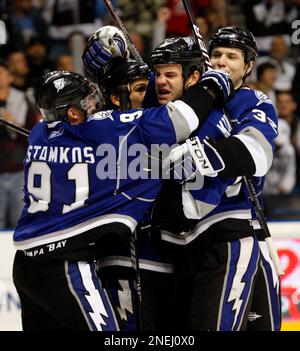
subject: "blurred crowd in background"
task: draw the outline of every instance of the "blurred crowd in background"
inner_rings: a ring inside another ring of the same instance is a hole
[[[300,15],[300,0],[242,0],[238,2],[230,0],[190,0],[197,23],[207,45],[211,36],[218,28],[230,25],[246,27],[255,35],[259,51],[259,57],[252,73],[246,82],[252,88],[260,90],[268,96],[276,106],[279,118],[279,130],[273,164],[266,179],[264,191],[265,197],[266,214],[269,219],[300,219]],[[103,25],[115,24],[107,10],[103,0],[0,0],[0,20],[5,23],[7,44],[0,47],[0,117],[29,129],[41,118],[35,106],[35,91],[38,80],[45,73],[52,70],[67,70],[83,73],[81,55],[89,35]],[[181,0],[111,0],[127,29],[133,42],[146,61],[150,51],[167,37],[192,35],[189,22]],[[0,125],[0,228],[10,228],[15,226],[22,207],[22,163],[26,150],[26,139]]]

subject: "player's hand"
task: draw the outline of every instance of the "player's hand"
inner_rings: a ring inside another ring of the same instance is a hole
[[[234,94],[234,89],[232,81],[230,75],[220,70],[211,70],[202,74],[201,78],[198,83],[207,89],[212,91],[216,96],[218,101],[222,104],[226,103]]]
[[[89,38],[87,45],[83,53],[82,58],[85,69],[88,74],[93,77],[98,73],[104,70],[108,69],[111,62],[114,58],[129,58],[129,53],[127,43],[124,35],[120,29],[116,27],[108,25],[109,26],[104,26],[99,29],[93,34]]]
[[[218,173],[223,170],[225,166],[223,161],[221,157],[215,149],[204,139],[203,144],[202,144],[197,136],[188,138],[183,144],[172,149],[170,153],[167,158],[163,162],[163,166],[166,170],[167,164],[182,164],[184,161],[189,160],[189,168],[194,171],[198,171],[202,176],[216,177]],[[189,172],[190,174],[193,172]]]

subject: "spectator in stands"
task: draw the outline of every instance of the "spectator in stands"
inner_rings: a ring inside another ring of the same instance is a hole
[[[225,0],[189,0],[193,11],[194,16],[206,17],[209,23],[213,26],[215,30],[228,24],[227,11],[227,5]],[[171,9],[171,15],[167,22],[166,33],[166,37],[181,36],[186,36],[190,35],[191,31],[189,20],[186,13],[185,9],[181,0],[167,0],[165,5]]]
[[[49,60],[48,55],[48,49],[45,43],[42,38],[38,37],[33,37],[28,44],[26,51],[26,54],[29,66],[30,72],[28,78],[28,84],[31,86],[36,87],[37,83],[42,75],[54,69],[52,61]]]
[[[227,8],[227,4],[228,2],[224,0],[219,1],[217,0],[213,0],[208,2],[207,7],[203,9],[205,10],[198,9],[198,15],[203,15],[207,20],[211,28],[212,32],[215,32],[221,27],[227,26],[230,22],[230,15],[228,12]]]
[[[260,54],[269,54],[270,52],[273,36],[278,35],[284,35],[286,40],[290,40],[290,36],[292,31],[291,23],[296,19],[298,15],[297,9],[290,1],[280,0],[245,0],[242,5],[242,10],[245,16],[246,23],[245,24],[248,29],[252,32],[256,38],[256,40]]]
[[[181,0],[167,0],[166,3],[167,7],[171,10],[171,15],[167,22],[166,32],[166,36],[169,37],[184,36],[188,36],[190,33],[190,27],[189,20],[186,13],[183,3]]]
[[[158,9],[156,15],[156,19],[153,25],[152,42],[152,46],[151,50],[152,50],[158,45],[165,40],[166,36],[166,30],[167,22],[171,16],[171,10],[167,6],[163,6],[159,8]]]
[[[153,27],[153,40],[152,49],[160,43],[167,37],[176,36],[189,36],[191,33],[190,23],[183,5],[182,1],[176,0],[167,0],[165,6],[160,7],[157,11],[157,17]],[[226,1],[206,0],[192,0],[190,3],[198,26],[207,46],[211,35],[214,32],[220,27],[225,26],[228,22]],[[179,22],[181,26],[177,26]]]
[[[290,127],[291,131],[291,142],[294,147],[296,151],[297,174],[296,181],[296,185],[300,190],[300,117],[296,113],[297,108],[297,104],[291,91],[284,92],[277,92],[277,108],[279,117],[287,121]]]
[[[55,61],[60,54],[68,54],[68,40],[73,32],[80,32],[87,38],[107,21],[107,11],[104,9],[103,0],[88,0],[90,1],[82,0],[48,0],[45,5],[44,10],[44,16],[47,20],[49,27],[49,36],[51,47],[49,52],[49,56],[52,61]],[[111,1],[115,4],[115,0]],[[104,20],[101,16],[105,16]]]
[[[7,59],[8,67],[13,78],[12,84],[11,85],[16,88],[25,92],[27,90],[28,86],[27,80],[27,76],[29,73],[29,68],[26,57],[23,51],[19,50],[15,50],[17,51],[12,51],[8,54]]]
[[[289,46],[283,36],[275,36],[272,41],[271,51],[270,56],[263,56],[257,59],[256,64],[250,78],[252,82],[255,78],[255,73],[258,66],[263,63],[268,61],[273,63],[276,67],[276,78],[274,86],[275,90],[280,91],[292,90],[292,84],[296,71],[294,63],[289,62],[288,58],[289,54]]]
[[[274,88],[274,85],[276,77],[276,67],[273,63],[269,62],[264,62],[266,63],[263,63],[257,67],[257,78],[256,89],[261,91],[265,93],[270,99],[273,103],[275,107],[276,105],[276,96]]]
[[[138,33],[139,32],[134,31],[130,31],[129,34],[130,38],[132,41],[134,45],[140,54],[143,55],[145,52],[145,46],[143,36]]]
[[[1,151],[0,156],[0,228],[15,227],[23,206],[23,197],[22,193],[23,181],[23,160],[25,156],[27,147],[27,138],[13,131],[0,124],[0,147]],[[11,84],[13,79],[6,62],[0,60],[0,114],[3,119],[31,130],[37,120],[38,116],[35,109],[26,97],[25,93],[12,87]]]
[[[158,9],[165,5],[165,0],[148,0],[138,1],[118,0],[117,2],[122,16],[121,16],[125,26],[130,33],[132,31],[137,33],[142,36],[145,47],[145,52],[146,54],[150,52],[152,48],[152,37],[154,28],[154,24],[157,17],[157,13]]]
[[[264,194],[270,195],[279,194],[290,194],[293,190],[296,183],[296,160],[294,147],[292,145],[290,139],[290,127],[286,120],[279,118],[278,121],[278,137],[274,140],[276,149],[275,149],[273,161],[272,165],[269,171],[266,176],[263,190]]]
[[[290,125],[291,131],[291,141],[294,146],[295,144],[295,135],[297,127],[298,122],[299,124],[300,118],[296,114],[297,105],[293,97],[293,95],[291,91],[283,91],[281,92],[277,92],[276,96],[277,104],[277,110],[279,118],[285,119],[288,123]]]
[[[211,24],[210,24],[205,16],[200,16],[196,17],[196,23],[200,30],[200,32],[202,36],[206,46],[207,48],[209,45],[209,41],[213,33]]]
[[[12,0],[10,3],[8,21],[8,30],[11,37],[10,44],[14,47],[21,49],[25,49],[26,46],[30,40],[33,36],[41,36],[44,41],[47,37],[48,30],[48,26],[46,22],[38,9],[34,7],[33,0]]]
[[[276,61],[277,70],[277,74],[275,84],[275,89],[279,91],[287,90],[291,90],[292,86],[292,82],[295,75],[295,67],[294,63],[289,62],[287,58],[288,58],[290,48],[283,36],[275,36],[272,41],[271,52],[270,56]]]
[[[59,56],[56,63],[56,70],[65,71],[75,72],[74,61],[73,56],[69,54],[63,54]]]
[[[292,84],[292,90],[294,94],[295,100],[297,104],[297,114],[300,115],[300,58],[298,58],[296,66],[296,71]]]
[[[13,82],[12,82],[11,86],[15,88],[23,91],[31,102],[35,105],[35,88],[30,85],[28,78],[30,71],[25,53],[19,50],[15,50],[8,53],[7,59],[8,67],[13,78]]]

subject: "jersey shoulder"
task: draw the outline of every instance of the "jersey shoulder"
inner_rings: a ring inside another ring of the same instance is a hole
[[[41,139],[44,134],[45,129],[46,130],[48,123],[44,121],[34,124],[36,125],[31,129],[29,137],[29,144],[35,143],[35,141]]]
[[[235,94],[231,100],[226,104],[226,108],[230,113],[231,117],[237,118],[247,112],[256,109],[262,110],[266,111],[271,114],[276,114],[276,111],[272,102],[268,97],[268,96],[261,91],[248,88],[240,88]]]
[[[270,99],[266,94],[259,90],[256,90],[245,87],[237,91],[234,97],[236,100],[236,102],[238,102],[242,104],[242,106],[247,107],[256,107],[262,105],[268,105],[274,107],[273,103]]]

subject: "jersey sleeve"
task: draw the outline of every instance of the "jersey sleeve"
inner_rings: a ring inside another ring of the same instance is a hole
[[[261,92],[248,89],[242,89],[226,106],[226,110],[232,122],[233,128],[230,138],[219,141],[216,146],[217,150],[221,152],[221,156],[225,162],[225,168],[227,173],[230,167],[235,170],[233,175],[246,175],[244,174],[238,174],[239,163],[245,172],[255,176],[264,176],[271,166],[273,158],[274,140],[277,135],[278,121],[277,115],[274,107],[271,101]],[[247,172],[247,165],[242,163],[245,159],[250,166],[251,162],[254,166],[252,171]],[[231,157],[234,153],[235,157]]]
[[[199,121],[193,109],[183,101],[177,100],[178,101],[171,102],[158,108],[153,108],[144,110],[144,115],[140,122],[139,126],[141,130],[141,133],[146,144],[166,143],[171,144],[182,142],[187,139],[192,132],[198,127]]]
[[[87,138],[96,141],[101,142],[101,133],[99,133],[99,127],[114,139],[118,136],[122,137],[130,135],[135,136],[132,140],[137,143],[141,143],[150,148],[152,144],[166,144],[171,145],[182,142],[187,139],[190,134],[198,127],[199,121],[193,109],[183,102],[179,100],[157,108],[143,109],[136,109],[123,112],[111,111],[102,111],[89,117],[83,127],[78,127],[86,134]],[[90,128],[89,124],[93,124],[94,128]]]

